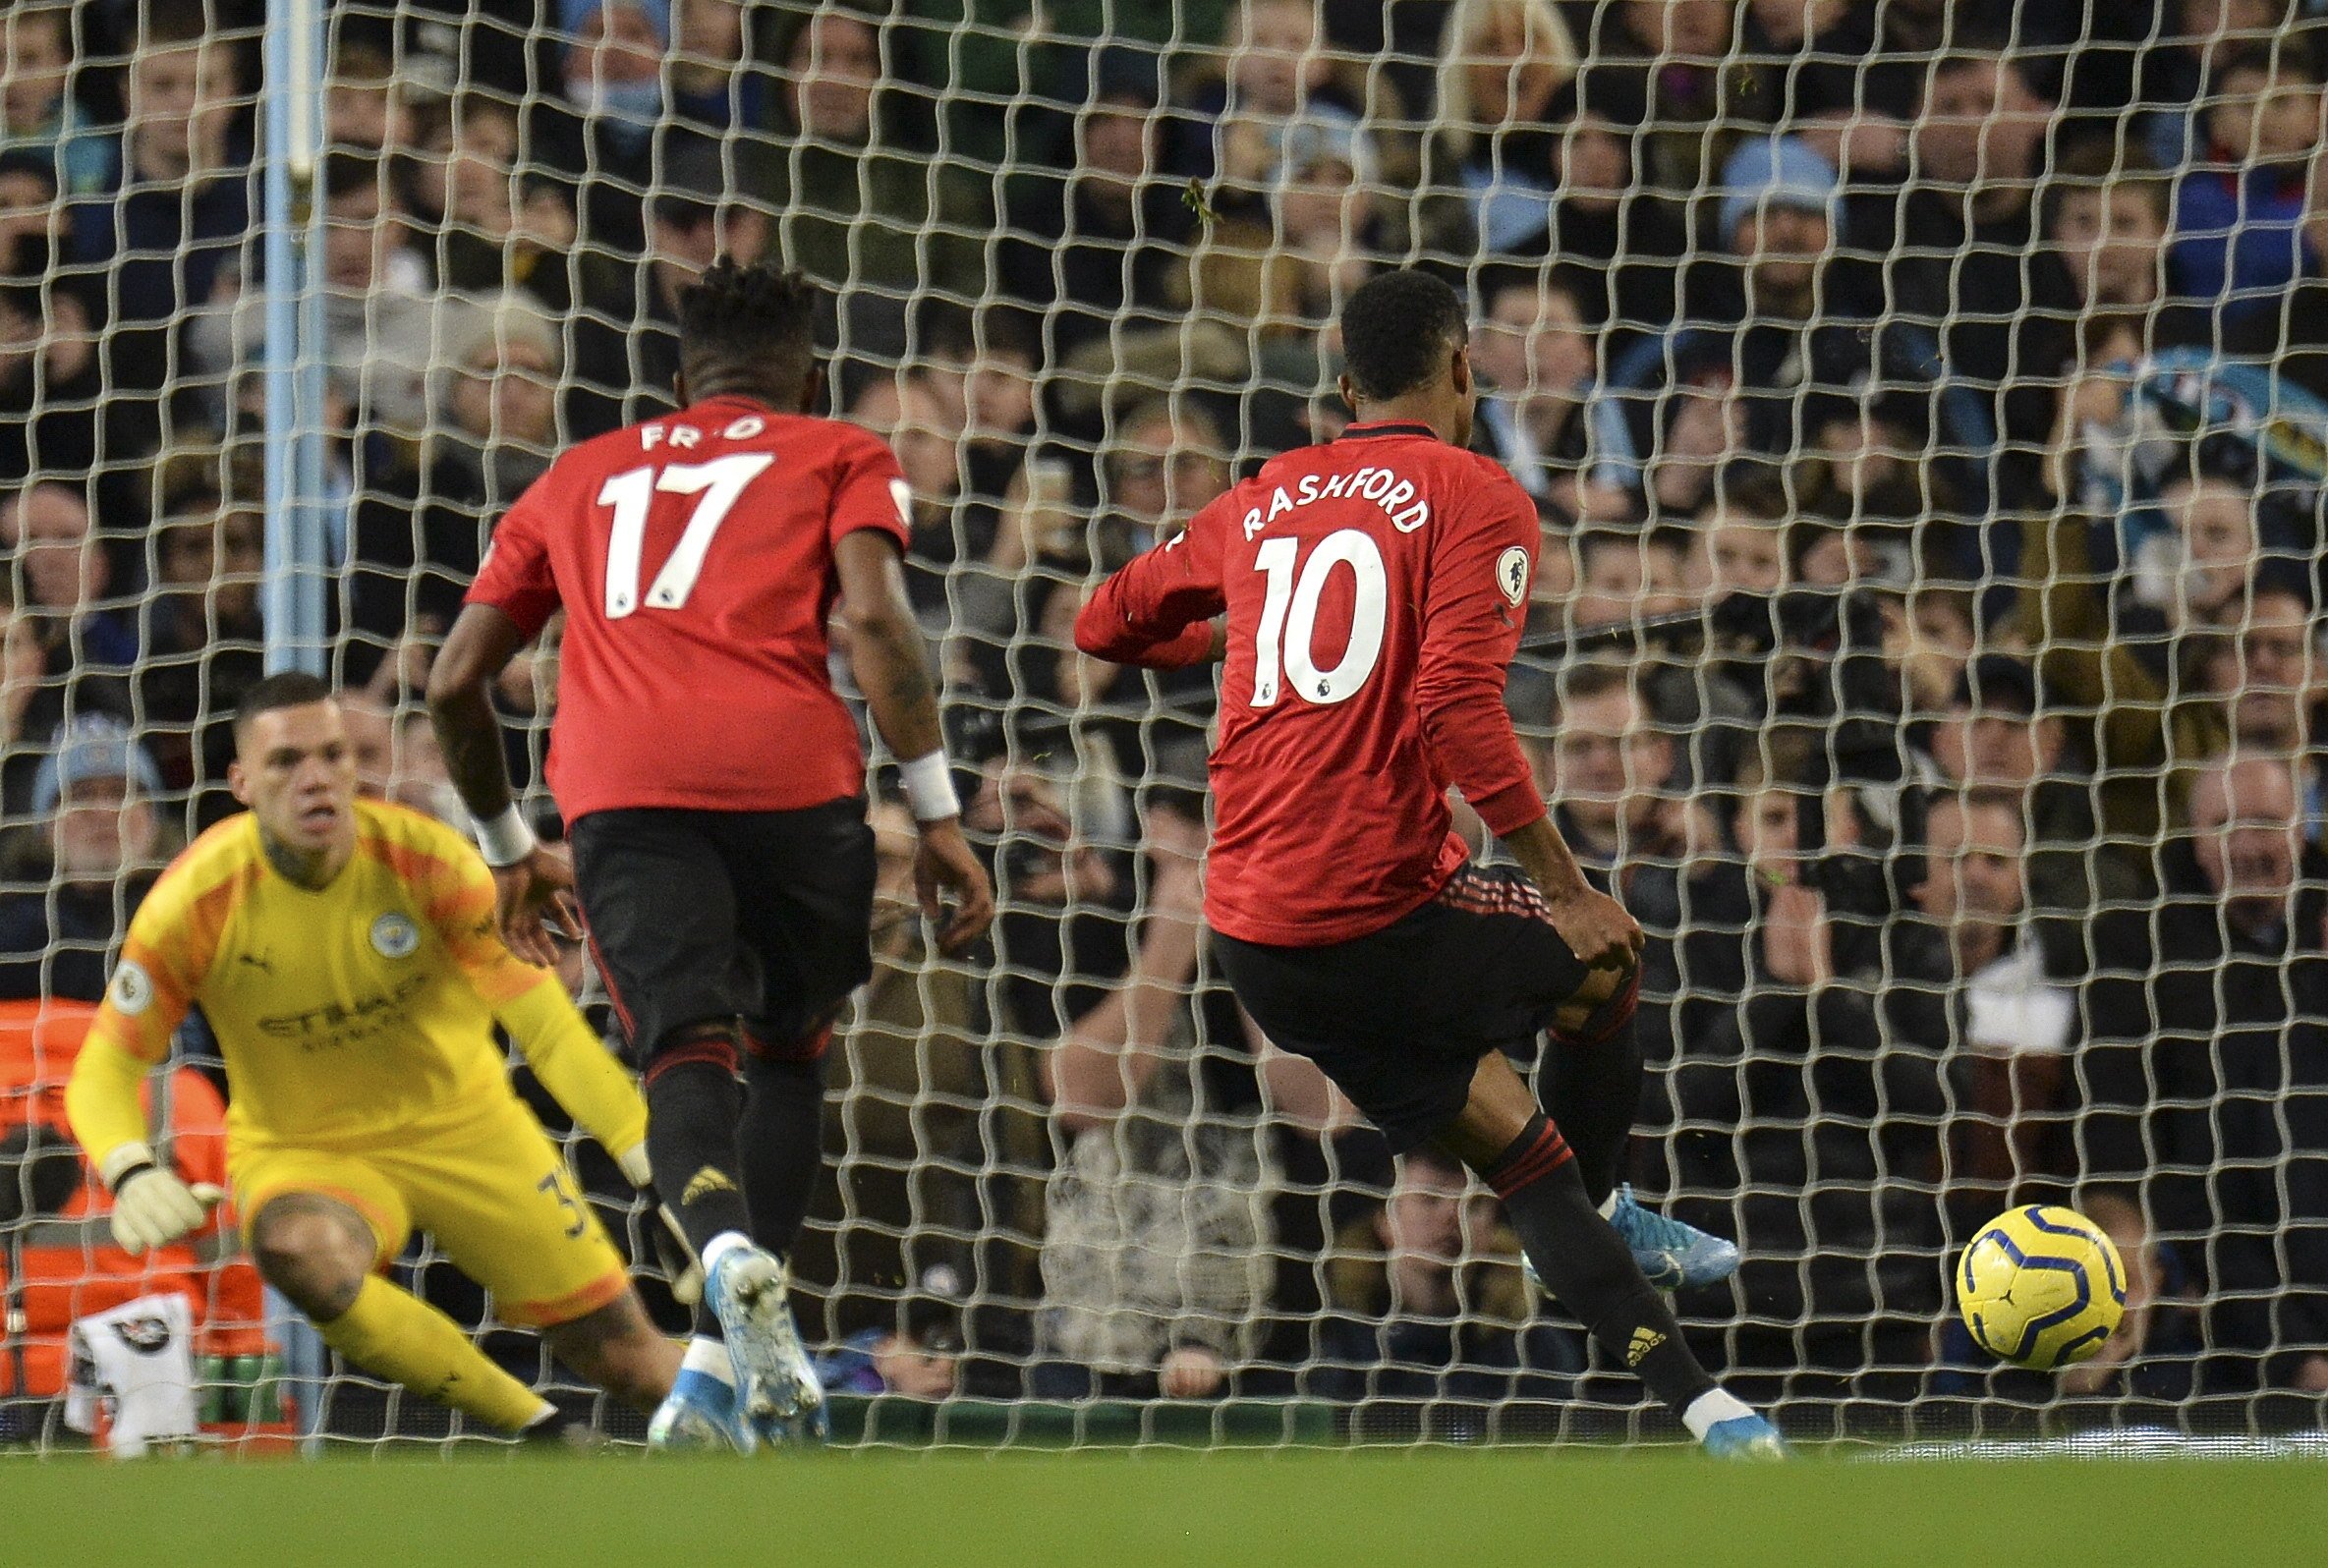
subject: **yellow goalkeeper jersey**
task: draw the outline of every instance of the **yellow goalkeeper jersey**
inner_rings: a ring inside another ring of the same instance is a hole
[[[644,1136],[644,1102],[549,974],[520,962],[497,937],[492,877],[469,840],[431,818],[400,807],[360,799],[354,858],[323,889],[308,889],[284,877],[265,857],[256,820],[247,812],[210,828],[171,865],[136,914],[90,1037],[146,1064],[162,1060],[178,1023],[199,1002],[221,1047],[231,1084],[228,1135],[236,1147],[283,1146],[357,1148],[424,1137],[513,1096],[491,1028],[500,1015],[556,1096],[599,1140],[618,1150]]]

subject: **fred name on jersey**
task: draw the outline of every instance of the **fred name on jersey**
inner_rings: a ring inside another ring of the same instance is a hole
[[[1414,482],[1387,467],[1364,467],[1347,474],[1325,476],[1313,474],[1302,476],[1295,486],[1276,485],[1267,505],[1250,508],[1240,522],[1244,537],[1249,540],[1281,516],[1325,500],[1361,499],[1378,505],[1397,532],[1409,534],[1431,522],[1432,510]]]
[[[762,434],[767,429],[767,420],[760,415],[748,414],[732,420],[714,433],[694,425],[661,420],[639,425],[638,432],[643,450],[650,451],[665,446],[673,450],[691,450],[696,448],[711,433],[724,440],[747,440]]]

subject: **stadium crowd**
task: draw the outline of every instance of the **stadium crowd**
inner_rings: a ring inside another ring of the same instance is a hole
[[[1528,644],[1506,698],[1568,842],[1647,926],[1651,1073],[1634,1180],[1746,1255],[1734,1286],[1689,1303],[1712,1366],[1755,1398],[1889,1409],[1919,1396],[2040,1402],[2056,1392],[1985,1370],[1948,1318],[1947,1260],[1972,1225],[2011,1201],[2072,1201],[2118,1235],[2132,1276],[2128,1328],[2060,1390],[2108,1411],[2317,1410],[2328,1389],[2328,839],[2320,487],[2328,461],[2328,30],[2300,0],[1079,0],[988,7],[617,0],[372,6],[331,6],[321,202],[333,646],[374,791],[460,819],[416,696],[500,513],[565,445],[671,408],[676,296],[719,254],[778,254],[829,285],[833,411],[890,439],[913,490],[909,584],[940,661],[971,828],[991,846],[1002,915],[988,950],[959,965],[924,951],[902,806],[877,798],[884,895],[875,979],[830,1063],[837,1169],[800,1257],[848,1387],[1184,1397],[1298,1390],[1459,1433],[1606,1395],[1581,1338],[1535,1303],[1490,1202],[1433,1160],[1391,1161],[1313,1070],[1261,1039],[1216,976],[1199,919],[1210,679],[1107,667],[1076,654],[1068,627],[1095,577],[1164,539],[1269,454],[1336,433],[1335,308],[1380,267],[1440,269],[1473,305],[1481,443],[1538,499],[1544,530]],[[0,995],[94,999],[127,916],[174,848],[225,812],[223,717],[262,667],[256,5],[13,2],[0,11]],[[554,639],[501,683],[506,713],[544,720],[556,698]]]

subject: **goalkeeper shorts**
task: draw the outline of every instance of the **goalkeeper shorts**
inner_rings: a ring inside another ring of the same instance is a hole
[[[1378,931],[1314,948],[1266,945],[1216,934],[1215,954],[1239,1001],[1274,1044],[1313,1060],[1385,1136],[1395,1153],[1426,1142],[1461,1112],[1479,1059],[1496,1049],[1533,1063],[1537,1036],[1585,982],[1589,973],[1550,923],[1542,898],[1524,874],[1512,868],[1463,866],[1433,899]]]
[[[348,1204],[362,1215],[376,1238],[375,1267],[384,1268],[401,1254],[413,1229],[426,1232],[462,1271],[491,1292],[497,1317],[520,1326],[540,1327],[571,1321],[614,1301],[628,1289],[628,1270],[559,1152],[523,1103],[510,1094],[446,1129],[429,1129],[398,1144],[337,1149],[269,1143],[230,1148],[230,1177],[246,1233],[270,1201],[294,1194],[315,1194]]]

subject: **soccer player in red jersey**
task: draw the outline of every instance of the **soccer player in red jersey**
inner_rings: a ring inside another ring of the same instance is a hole
[[[1222,657],[1219,735],[1210,767],[1216,823],[1207,870],[1206,911],[1221,965],[1240,1000],[1275,1043],[1313,1058],[1400,1151],[1432,1141],[1475,1169],[1497,1192],[1536,1272],[1554,1294],[1717,1453],[1783,1453],[1777,1430],[1704,1372],[1651,1279],[1672,1287],[1713,1282],[1735,1270],[1735,1248],[1638,1205],[1618,1180],[1642,1081],[1633,1022],[1642,933],[1620,905],[1587,883],[1537,795],[1501,699],[1526,611],[1540,527],[1532,501],[1500,466],[1466,451],[1475,401],[1461,302],[1447,284],[1410,270],[1370,280],[1344,308],[1342,393],[1356,420],[1337,441],[1282,455],[1196,516],[1185,532],[1117,572],[1082,610],[1076,643],[1100,659],[1164,668]],[[1525,872],[1474,867],[1450,826],[1450,785],[1505,843]],[[1549,1026],[1553,1036],[1542,1109],[1510,1062]]]
[[[555,959],[543,917],[580,920],[646,1081],[651,1171],[707,1268],[705,1303],[677,1383],[650,1431],[656,1446],[739,1445],[822,1434],[823,1398],[786,1304],[784,1266],[822,1164],[823,1053],[847,995],[869,978],[875,862],[858,727],[827,676],[827,619],[840,607],[855,680],[901,770],[920,832],[916,880],[943,949],[957,952],[982,934],[994,913],[987,874],[962,834],[924,643],[903,587],[907,485],[885,443],[856,426],[810,415],[823,383],[813,341],[819,291],[798,273],[720,262],[681,298],[679,412],[596,437],[564,453],[498,523],[488,557],[433,668],[427,697],[448,763],[495,871],[500,928],[513,951],[538,964]],[[511,797],[489,687],[506,663],[561,608],[566,614],[548,778],[567,826],[573,863],[535,841]]]

